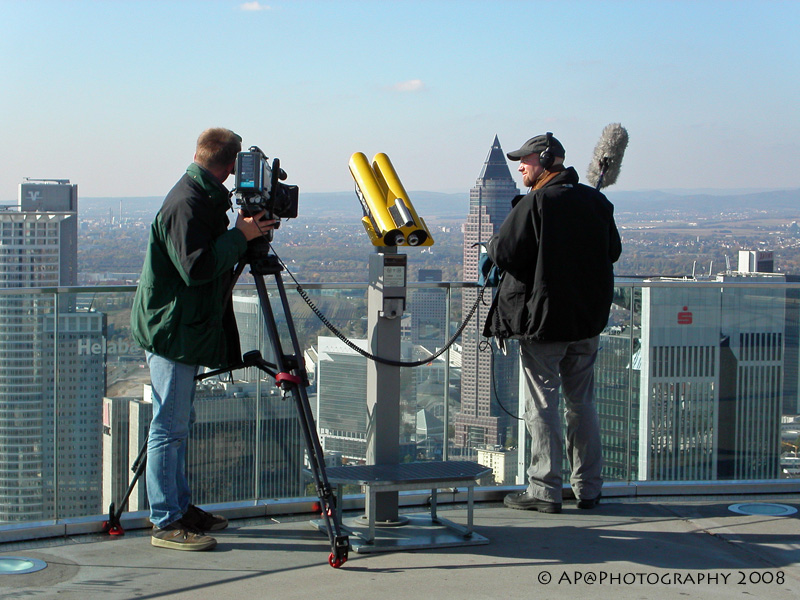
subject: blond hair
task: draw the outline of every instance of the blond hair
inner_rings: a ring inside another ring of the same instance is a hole
[[[234,132],[225,128],[209,128],[202,132],[198,138],[196,150],[195,161],[202,166],[209,169],[213,169],[227,166],[234,162],[237,154],[241,151],[242,138]]]

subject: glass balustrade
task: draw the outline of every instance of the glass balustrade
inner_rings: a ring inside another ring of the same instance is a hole
[[[800,430],[800,284],[747,281],[618,281],[608,327],[602,334],[596,366],[596,397],[604,448],[604,476],[607,482],[765,482],[798,477]],[[132,475],[130,468],[146,439],[151,412],[149,375],[143,352],[130,337],[129,316],[134,286],[0,289],[0,529],[21,524],[102,515],[123,496]],[[480,301],[472,283],[410,283],[402,324],[401,361],[423,364],[400,369],[399,461],[475,460],[493,469],[482,485],[515,485],[524,481],[528,447],[521,415],[519,367],[515,344],[504,354],[480,335],[491,294]],[[195,503],[212,504],[315,496],[305,473],[305,449],[293,403],[282,398],[271,377],[254,367],[200,381],[195,403],[196,420],[190,436],[188,466]],[[367,350],[367,284],[303,284],[307,300],[287,285],[293,320],[309,376],[309,398],[329,465],[364,464],[367,454],[367,359],[353,347]],[[259,350],[268,362],[273,358],[255,286],[239,285],[233,297],[243,350]],[[130,497],[129,511],[148,508],[143,477]],[[268,291],[282,337],[287,335],[286,319],[268,281]],[[476,304],[475,315],[459,335],[460,324]],[[311,305],[326,317],[335,333],[321,322]]]

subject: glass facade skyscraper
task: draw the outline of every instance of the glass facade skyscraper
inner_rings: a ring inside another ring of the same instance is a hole
[[[90,351],[105,338],[105,316],[101,313],[77,307],[79,303],[72,296],[43,293],[4,294],[0,302],[0,521],[22,521],[92,514],[101,508],[101,402],[105,386],[104,354]],[[29,180],[20,185],[18,207],[0,210],[0,286],[7,288],[33,288],[77,285],[77,186],[66,180]]]
[[[671,480],[767,479],[778,477],[783,379],[786,293],[780,288],[732,287],[706,287],[693,282],[677,281],[667,287],[644,288],[642,294],[641,365],[638,469],[640,479]],[[776,282],[785,280],[782,275],[734,272],[717,277],[721,283],[749,283],[768,280]]]
[[[462,363],[461,408],[454,421],[456,454],[474,458],[477,446],[504,444],[508,418],[499,408],[495,394],[502,398],[516,398],[518,365],[517,343],[509,343],[507,356],[481,347],[483,338],[481,334],[489,305],[491,289],[487,288],[484,301],[478,305],[472,321],[462,334]],[[465,281],[477,281],[479,244],[484,244],[496,233],[511,209],[511,200],[520,193],[509,170],[506,158],[496,135],[475,186],[470,191],[469,213],[464,228],[463,260]],[[462,314],[466,315],[478,298],[479,291],[473,288],[464,290],[462,298],[463,307]]]

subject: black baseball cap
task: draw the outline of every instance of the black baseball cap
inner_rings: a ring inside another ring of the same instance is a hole
[[[507,153],[507,157],[513,161],[517,161],[526,156],[533,154],[538,154],[548,148],[548,137],[546,134],[534,137],[525,142],[519,150]],[[554,157],[565,158],[565,150],[561,143],[554,137],[550,133],[550,139],[549,148]]]

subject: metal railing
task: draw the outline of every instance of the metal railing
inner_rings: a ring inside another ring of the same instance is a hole
[[[605,474],[609,493],[687,493],[691,490],[796,490],[800,485],[787,459],[798,449],[791,416],[800,413],[800,284],[753,281],[619,281],[597,364],[597,399],[606,451]],[[0,289],[0,539],[32,537],[63,531],[96,530],[109,504],[127,485],[130,463],[146,433],[148,418],[148,375],[142,352],[129,336],[127,320],[135,285]],[[490,462],[495,474],[475,498],[492,499],[525,480],[526,454],[524,426],[498,407],[519,414],[519,378],[514,354],[489,370],[479,335],[487,307],[483,305],[459,342],[435,361],[418,369],[402,369],[401,460],[466,459]],[[302,478],[303,454],[292,411],[257,374],[242,371],[203,386],[196,401],[198,419],[192,434],[190,468],[196,502],[224,507],[232,516],[276,511],[309,510],[313,493]],[[366,360],[337,342],[289,285],[293,315],[307,358],[319,434],[335,465],[363,461],[366,417],[361,410]],[[476,297],[476,284],[459,282],[409,283],[403,359],[417,359],[443,346]],[[363,339],[367,283],[301,284],[331,322],[350,338]],[[241,284],[236,287],[235,302],[243,349],[265,349],[254,285]],[[132,496],[131,509],[144,520],[146,499],[141,490]],[[461,403],[467,397],[476,410],[469,412]],[[363,501],[355,489],[349,504]]]

